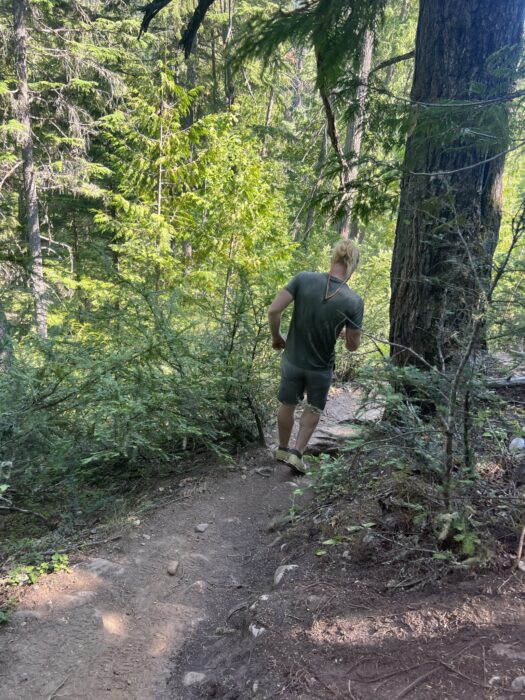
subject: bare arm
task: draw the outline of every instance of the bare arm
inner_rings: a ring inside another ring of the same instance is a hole
[[[276,349],[283,349],[285,346],[285,341],[280,332],[280,325],[282,312],[293,300],[292,294],[285,289],[283,289],[278,293],[268,310],[268,317],[270,330],[272,338],[272,346]]]
[[[360,329],[352,329],[347,327],[345,333],[345,341],[346,349],[352,352],[357,350],[360,345],[361,341],[362,333]]]

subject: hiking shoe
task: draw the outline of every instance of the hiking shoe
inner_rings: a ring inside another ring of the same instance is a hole
[[[286,463],[290,452],[288,448],[279,447],[274,451],[273,455],[276,460],[281,462]]]
[[[298,450],[290,449],[287,454],[287,458],[284,460],[287,465],[297,472],[301,474],[306,474],[306,467],[304,463],[302,454]]]

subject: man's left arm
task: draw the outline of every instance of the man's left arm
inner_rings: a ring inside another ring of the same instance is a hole
[[[284,349],[286,345],[286,341],[282,336],[280,332],[280,326],[282,313],[292,302],[294,298],[290,292],[285,288],[278,293],[268,310],[268,317],[271,335],[272,337],[272,347],[275,349]]]

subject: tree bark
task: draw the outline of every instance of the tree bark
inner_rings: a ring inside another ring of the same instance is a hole
[[[366,102],[368,91],[368,81],[370,76],[374,43],[374,30],[368,29],[365,33],[358,78],[359,82],[356,93],[356,112],[353,120],[348,124],[345,142],[346,159],[351,161],[346,183],[347,189],[345,206],[340,226],[340,234],[342,238],[348,239],[349,237],[356,238],[358,233],[356,218],[352,219],[352,212],[356,197],[356,190],[354,186],[359,173],[359,162],[366,119]]]
[[[12,365],[12,348],[9,335],[9,327],[2,301],[0,298],[0,371],[4,371]]]
[[[316,180],[312,188],[309,198],[309,202],[304,230],[304,234],[302,240],[302,244],[305,245],[309,237],[314,225],[317,208],[315,204],[315,200],[319,192],[322,180],[322,170],[327,154],[328,136],[326,126],[323,130],[323,135],[319,154],[315,168]]]
[[[421,0],[416,41],[415,69],[411,97],[413,103],[405,154],[399,211],[391,272],[390,341],[415,351],[431,365],[444,367],[455,358],[471,332],[476,307],[490,281],[492,259],[497,242],[501,217],[502,174],[509,134],[508,107],[506,102],[475,107],[467,102],[507,94],[514,81],[524,16],[525,0]],[[392,345],[391,354],[396,365],[421,364],[411,352]]]
[[[46,288],[43,271],[43,261],[42,257],[38,203],[38,197],[35,174],[33,150],[33,140],[30,109],[31,102],[28,85],[27,68],[27,54],[28,34],[26,22],[26,0],[13,0],[13,10],[17,88],[15,104],[16,115],[23,128],[21,137],[24,192],[26,215],[26,226],[30,258],[30,279],[35,307],[35,321],[37,331],[42,338],[47,338],[47,318],[45,292]]]

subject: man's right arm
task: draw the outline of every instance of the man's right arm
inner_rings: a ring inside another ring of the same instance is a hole
[[[359,347],[361,342],[362,334],[361,328],[364,314],[364,304],[361,298],[359,298],[360,303],[352,315],[347,318],[345,340],[346,349],[351,352],[356,351]]]
[[[347,326],[345,334],[345,343],[346,349],[352,352],[357,350],[361,343],[362,331],[359,329],[352,329]]]

